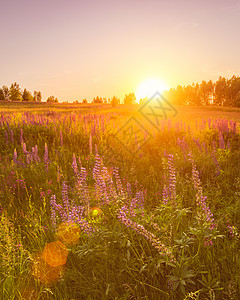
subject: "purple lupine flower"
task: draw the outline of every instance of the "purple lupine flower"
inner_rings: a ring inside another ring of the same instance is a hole
[[[193,138],[193,140],[197,146],[201,153],[202,152],[203,152],[201,145],[199,141],[199,139],[197,139]]]
[[[109,203],[109,199],[107,191],[106,179],[107,175],[107,168],[103,167],[101,157],[97,154],[95,157],[95,165],[93,171],[93,178],[95,181],[95,191],[96,199],[98,199],[103,204],[107,204]]]
[[[21,129],[20,132],[20,144],[24,143],[23,142],[23,129]]]
[[[18,162],[17,159],[17,151],[15,147],[13,156],[13,160],[16,164]]]
[[[124,194],[123,192],[123,188],[121,180],[119,175],[118,168],[116,167],[114,167],[113,171],[113,175],[116,181],[117,191],[118,195],[120,196]]]
[[[38,147],[36,144],[32,149],[32,153],[33,159],[37,162],[41,162],[41,160],[38,154]]]
[[[213,161],[217,169],[216,175],[219,176],[221,174],[221,170],[220,165],[215,155],[216,152],[215,149],[214,149],[211,154],[211,155],[213,159]]]
[[[64,216],[66,220],[68,219],[67,215],[69,214],[70,210],[70,205],[68,195],[68,187],[65,181],[63,182],[62,193],[62,197],[64,212]]]
[[[193,157],[191,153],[189,153],[189,160],[192,164],[192,179],[196,193],[196,203],[198,208],[199,206],[201,216],[209,223],[210,227],[211,230],[216,227],[216,223],[215,225],[213,215],[210,210],[206,203],[207,197],[202,195],[204,194],[203,193],[201,183],[199,176],[199,172],[197,171],[195,163]]]
[[[90,235],[94,232],[94,228],[91,227],[88,222],[84,219],[84,215],[85,211],[84,207],[76,205],[74,201],[70,201],[68,197],[66,184],[64,182],[63,187],[62,195],[63,199],[62,200],[63,204],[57,204],[55,195],[52,196],[50,200],[51,210],[51,219],[53,228],[56,229],[57,219],[57,212],[61,222],[73,222],[79,224],[79,225],[83,232],[84,232],[89,235]]]
[[[162,195],[164,204],[166,204],[169,202],[170,202],[172,206],[176,206],[176,174],[174,165],[173,160],[173,156],[174,155],[171,154],[167,155],[168,161],[168,184],[165,184],[164,186]]]
[[[9,142],[8,135],[7,131],[5,131],[5,143],[8,144]]]
[[[211,120],[212,122],[211,118],[207,118],[209,119],[207,120],[209,129],[211,129]]]
[[[145,227],[137,223],[128,218],[129,210],[126,206],[123,206],[119,211],[118,216],[118,220],[122,223],[127,227],[132,229],[139,234],[146,238],[150,243],[160,254],[164,254],[168,256],[170,261],[174,262],[175,260],[171,250],[162,243],[159,238],[157,238],[155,234],[152,233],[145,229]]]
[[[90,156],[92,153],[92,135],[90,132],[89,139],[89,146]]]
[[[45,143],[45,147],[44,158],[44,163],[47,171],[48,171],[49,159],[48,154],[48,150],[47,143]]]
[[[63,146],[63,139],[62,130],[60,128],[60,145]]]
[[[227,144],[227,148],[230,149],[231,149],[230,141],[228,139]]]
[[[89,205],[90,199],[89,192],[86,180],[87,178],[87,172],[85,168],[83,167],[81,167],[80,173],[77,174],[77,177],[75,182],[75,186],[82,201],[86,207],[87,210],[89,210]]]
[[[221,149],[225,149],[225,145],[223,136],[220,130],[219,132],[219,146]]]
[[[23,142],[22,145],[22,149],[24,154],[28,154],[27,150],[26,149],[26,143]]]
[[[75,153],[73,153],[73,159],[72,166],[74,173],[75,176],[77,176],[79,172],[78,173],[78,168],[76,158]]]

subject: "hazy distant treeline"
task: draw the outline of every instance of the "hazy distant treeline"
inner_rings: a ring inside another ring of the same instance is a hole
[[[211,80],[207,82],[203,80],[200,85],[199,83],[194,84],[185,86],[177,86],[177,88],[172,88],[163,94],[169,102],[173,104],[180,105],[218,105],[227,106],[240,107],[240,76],[233,75],[229,80],[223,77],[219,77],[219,78],[216,82],[212,82]]]
[[[233,75],[229,80],[220,76],[216,82],[212,82],[212,80],[207,81],[203,80],[200,84],[198,83],[185,86],[178,85],[176,88],[172,88],[162,94],[171,103],[177,105],[216,105],[227,106],[240,107],[240,76]],[[42,102],[42,96],[40,91],[29,92],[26,88],[22,91],[16,82],[9,87],[5,86],[5,85],[0,88],[0,101],[13,101]],[[109,103],[115,106],[122,102],[120,100],[116,95],[109,99],[96,96],[90,102],[86,98],[82,100],[82,103]],[[127,104],[132,104],[136,103],[136,98],[134,93],[130,93],[125,95],[122,103]],[[59,102],[57,98],[53,96],[49,96],[46,101],[49,102]],[[146,101],[146,99],[140,99],[140,103]],[[77,99],[74,103],[81,103]]]
[[[20,88],[19,84],[18,84],[15,82],[9,87],[5,85],[0,88],[0,101],[24,101],[33,102],[33,101],[37,102],[41,102],[42,98],[41,92],[39,91],[34,91],[33,94],[26,89],[26,88],[22,91]]]

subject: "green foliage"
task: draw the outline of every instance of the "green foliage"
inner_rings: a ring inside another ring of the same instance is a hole
[[[240,261],[239,257],[240,237],[240,215],[239,132],[222,132],[225,145],[230,141],[230,147],[220,147],[218,129],[202,129],[195,133],[182,129],[166,128],[158,133],[155,138],[141,149],[141,155],[134,156],[120,148],[118,142],[111,139],[114,152],[118,159],[122,154],[123,159],[114,161],[119,168],[120,177],[125,192],[130,183],[129,196],[124,196],[118,191],[108,204],[102,204],[102,199],[97,197],[98,182],[93,175],[95,164],[95,150],[100,154],[114,133],[113,128],[121,127],[124,120],[116,114],[83,116],[79,113],[57,113],[49,110],[45,112],[6,114],[1,118],[0,139],[0,228],[0,280],[1,284],[0,299],[17,299],[28,293],[39,299],[207,299],[238,299],[240,295]],[[69,252],[67,262],[59,280],[51,284],[42,283],[33,276],[33,267],[35,256],[43,250],[46,244],[57,239],[56,231],[53,227],[50,202],[52,196],[56,195],[57,200],[62,199],[62,183],[67,182],[69,200],[85,207],[100,207],[103,213],[99,219],[91,219],[86,209],[82,219],[95,229],[91,235],[82,232],[78,244],[67,246]],[[186,154],[191,151],[198,171],[203,195],[207,198],[206,202],[213,214],[216,227],[210,228],[197,203],[192,176],[192,166]],[[172,152],[175,171],[175,181],[176,193],[175,202],[163,203],[163,190],[169,183],[168,160],[165,156]],[[81,168],[86,168],[86,183],[90,198],[89,203],[85,204],[82,193]],[[103,162],[105,180],[111,178],[116,188],[117,182],[116,177],[112,176],[113,170],[105,155]],[[144,191],[144,207],[134,207],[133,199],[139,190]],[[128,213],[125,224],[118,215],[123,206],[130,207],[132,202],[132,214]],[[74,173],[73,164],[73,156],[79,172]],[[186,149],[182,147],[180,141],[184,141]]]
[[[9,91],[10,96],[10,100],[13,101],[22,101],[22,96],[21,91],[19,85],[19,83],[18,85],[15,81],[15,83],[11,84]]]
[[[177,105],[220,105],[229,106],[240,107],[240,76],[233,75],[229,80],[221,76],[214,84],[210,79],[207,83],[204,79],[199,85],[198,83],[190,85],[184,86],[177,86],[176,88],[172,88],[164,93],[164,95],[168,100],[168,101]]]
[[[53,96],[49,96],[46,101],[52,103],[58,103],[58,99],[57,98]]]
[[[0,101],[4,101],[5,99],[5,97],[3,89],[0,88]]]
[[[33,101],[33,97],[31,93],[25,89],[24,90],[22,96],[22,100],[25,101],[29,102],[27,101]]]

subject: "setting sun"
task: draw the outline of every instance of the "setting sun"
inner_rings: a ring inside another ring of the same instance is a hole
[[[157,92],[161,93],[165,90],[168,90],[168,86],[161,80],[156,78],[152,78],[146,80],[140,84],[136,92],[136,96],[138,103],[140,99],[144,99],[146,97],[150,98],[151,97]]]

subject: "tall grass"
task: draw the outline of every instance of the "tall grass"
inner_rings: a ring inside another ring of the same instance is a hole
[[[120,146],[117,140],[112,137],[127,118],[115,113],[97,114],[64,113],[51,111],[37,112],[5,113],[0,116],[0,205],[0,248],[1,256],[0,269],[1,299],[240,299],[239,228],[240,196],[240,142],[239,129],[234,121],[223,119],[207,119],[190,126],[180,121],[162,121],[159,132],[134,155]],[[51,253],[45,249],[53,245],[61,246],[67,254],[67,262],[57,266],[59,252]],[[115,158],[110,162],[105,152],[110,139]],[[74,244],[65,242],[81,231]],[[56,241],[62,241],[57,244],[51,244]]]

